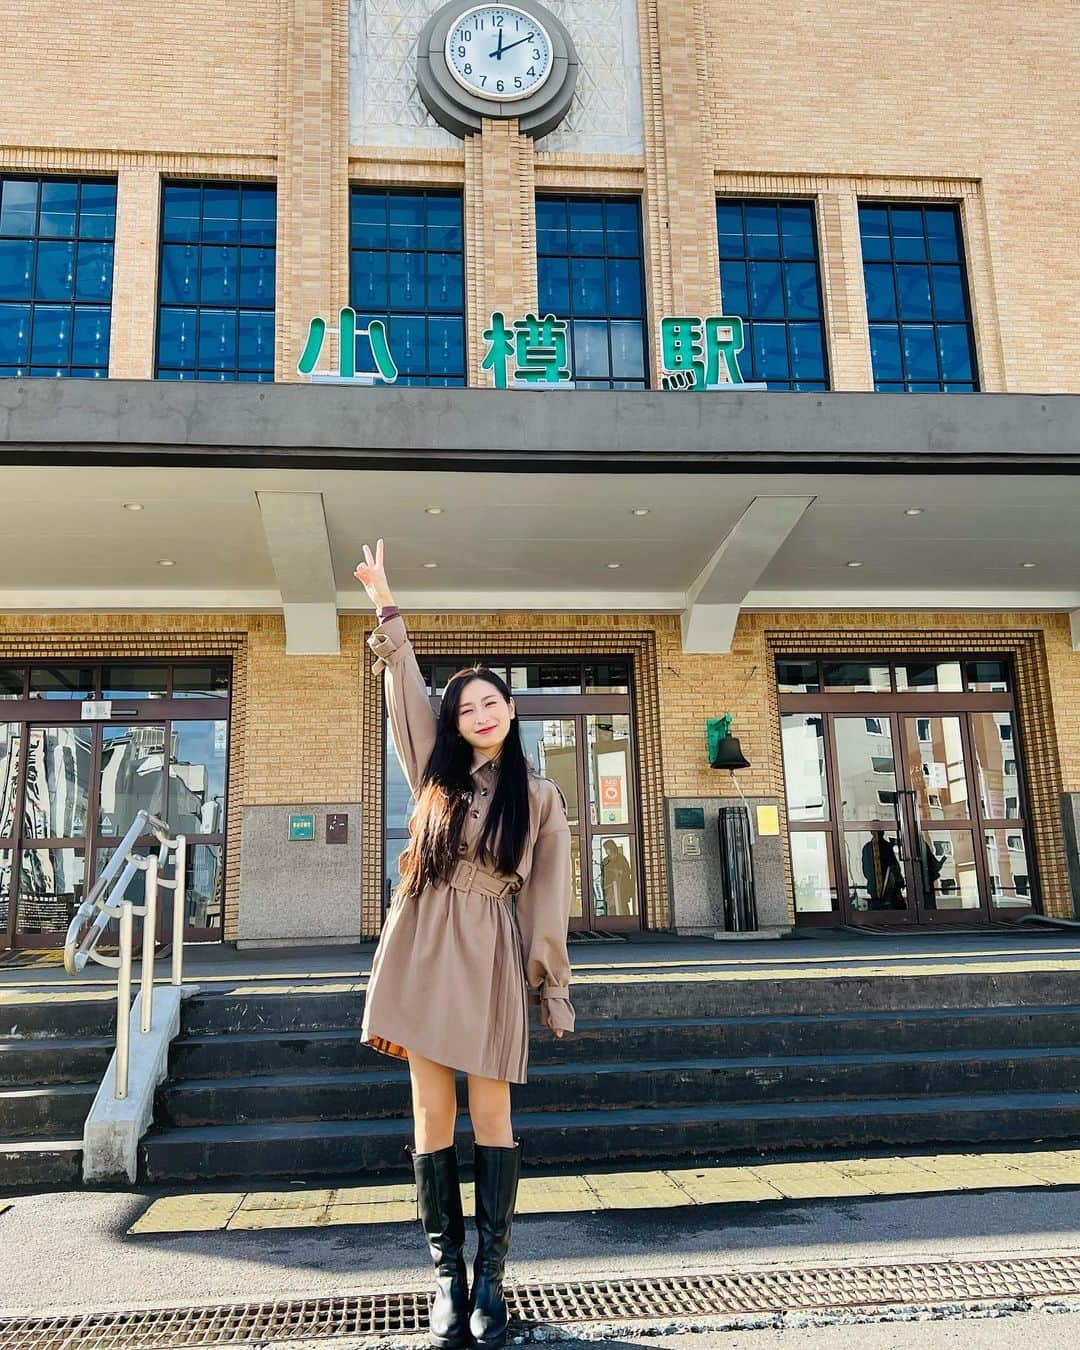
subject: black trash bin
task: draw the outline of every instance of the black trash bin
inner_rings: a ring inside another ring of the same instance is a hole
[[[718,817],[719,845],[724,911],[724,927],[727,932],[757,931],[758,925],[753,870],[750,823],[746,808],[741,805],[720,806]]]

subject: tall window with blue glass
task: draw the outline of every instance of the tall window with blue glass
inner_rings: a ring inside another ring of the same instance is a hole
[[[374,318],[386,323],[388,346],[399,373],[399,385],[454,387],[465,385],[464,278],[464,241],[462,200],[460,192],[430,191],[392,191],[356,187],[351,194],[350,227],[350,302],[357,315],[358,333]],[[376,367],[366,336],[357,338],[356,372],[373,372]]]
[[[103,378],[108,374],[117,183],[76,177],[50,178],[4,175],[0,177],[0,377],[29,376]]]
[[[959,212],[955,204],[889,204],[861,202],[859,218],[875,390],[893,392],[974,392],[979,388],[971,313],[965,270]]]
[[[721,198],[716,206],[723,314],[741,317],[744,325],[744,347],[738,361],[745,381],[766,382],[770,390],[803,391],[826,390],[829,384],[824,315],[813,204],[806,201]]]
[[[537,197],[536,222],[539,313],[568,320],[568,355],[574,384],[579,388],[638,389],[646,386],[648,368],[645,335],[645,293],[640,208],[637,198]]]
[[[163,186],[156,374],[159,379],[258,382],[271,382],[274,376],[276,189],[273,184],[178,182]]]

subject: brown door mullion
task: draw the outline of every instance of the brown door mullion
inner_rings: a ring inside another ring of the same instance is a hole
[[[19,739],[19,760],[16,770],[17,775],[15,809],[12,833],[13,837],[12,868],[8,910],[7,946],[14,948],[17,944],[17,923],[20,889],[21,863],[27,769],[29,754],[29,724],[21,721]]]
[[[575,727],[575,739],[577,753],[579,848],[582,913],[578,926],[583,929],[592,928],[594,921],[591,863],[592,849],[592,823],[589,811],[588,757],[586,713],[571,714]]]
[[[965,756],[969,806],[969,817],[973,832],[973,848],[980,900],[979,913],[985,921],[990,921],[992,905],[992,891],[985,837],[985,826],[978,780],[978,765],[970,714],[961,716],[961,737]]]
[[[833,823],[831,844],[833,851],[833,870],[837,891],[836,918],[843,923],[851,922],[848,906],[851,887],[847,871],[846,854],[842,838],[844,822],[840,792],[838,763],[833,716],[822,711],[823,736],[829,815]]]

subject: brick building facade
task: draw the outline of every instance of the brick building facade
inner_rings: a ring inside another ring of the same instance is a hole
[[[14,528],[0,556],[0,651],[20,746],[35,745],[35,669],[95,669],[99,698],[109,663],[228,662],[227,788],[216,828],[202,830],[213,881],[200,932],[240,942],[334,940],[377,934],[392,868],[382,707],[363,642],[372,622],[348,578],[361,542],[384,532],[403,563],[395,578],[425,660],[503,659],[559,695],[558,664],[626,660],[627,678],[579,684],[573,704],[537,703],[535,714],[579,746],[582,927],[720,928],[716,804],[778,808],[780,833],[756,839],[760,921],[776,929],[797,921],[1009,921],[1030,911],[1073,914],[1071,794],[1080,793],[1076,567],[1067,528],[1077,430],[1078,282],[1071,20],[1055,4],[766,2],[743,14],[654,0],[548,1],[577,44],[581,73],[567,120],[537,141],[496,109],[464,140],[435,123],[416,92],[415,47],[431,1],[328,0],[92,10],[0,0],[6,31],[2,131],[0,350],[3,477]],[[363,224],[376,193],[459,202],[464,240],[437,253],[461,299],[432,302],[434,245],[390,242],[386,303],[393,343],[414,310],[429,364],[402,370],[429,390],[231,390],[234,380],[293,387],[309,320],[357,303],[365,260],[378,257]],[[572,312],[575,390],[489,392],[483,335],[491,313],[543,313],[565,254],[569,297],[602,253],[608,300]],[[661,393],[662,317],[743,314],[748,375],[772,386],[762,393]],[[0,831],[3,942],[52,941],[61,921],[20,924],[16,888],[49,889],[23,860],[107,849],[101,822],[27,834],[13,810]],[[110,240],[110,285],[88,304],[108,333],[85,357],[32,346],[70,300],[77,346],[82,298],[40,280],[65,265],[54,240],[75,236],[90,265]],[[42,185],[75,181],[116,185],[112,234],[48,213]],[[274,188],[271,235],[248,228],[242,196],[237,237],[211,233],[210,190]],[[187,357],[185,314],[233,315],[241,336],[232,358]],[[600,717],[627,719],[620,804],[603,831]],[[550,567],[501,527],[489,572],[466,544],[501,518],[527,522],[531,490]],[[846,739],[861,720],[874,775],[872,811],[848,816]],[[348,815],[346,848],[283,846],[288,814]],[[749,765],[735,780],[708,765],[704,722],[729,711]],[[794,800],[782,728],[807,773],[805,729],[818,739],[823,801]],[[247,245],[274,283],[258,302],[207,249]],[[427,300],[394,306],[396,255],[426,258]],[[632,902],[613,901],[600,844],[613,836],[632,867]],[[680,397],[706,409],[664,460],[665,411]],[[399,444],[358,423],[343,398],[391,409]],[[88,810],[100,812],[107,741],[86,742]],[[640,311],[611,290],[632,253],[643,280]],[[1022,748],[991,767],[978,737],[993,724]],[[619,242],[609,202],[633,205],[640,242]],[[506,438],[487,447],[480,399],[498,400]],[[8,755],[10,802],[25,805],[27,755]],[[1018,787],[993,810],[987,780],[1010,764]],[[604,221],[575,252],[573,203]],[[72,375],[54,408],[27,376]],[[196,280],[171,276],[172,260],[202,247]],[[168,736],[187,734],[174,676]],[[194,791],[206,767],[162,774]],[[97,350],[110,394],[86,382]],[[676,826],[675,810],[704,811],[702,827]],[[584,368],[594,337],[607,353]],[[777,662],[802,660],[786,683]]]

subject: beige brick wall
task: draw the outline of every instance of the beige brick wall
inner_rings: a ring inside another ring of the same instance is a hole
[[[11,146],[188,154],[273,154],[276,146],[283,34],[290,5],[273,0],[234,0],[226,5],[209,0],[149,5],[140,0],[116,0],[82,7],[57,0],[4,0],[0,7],[0,86],[4,93],[0,138]]]
[[[1080,791],[1080,654],[1073,652],[1064,615],[990,612],[980,613],[856,613],[754,612],[741,615],[730,655],[691,655],[681,652],[678,619],[669,615],[544,615],[540,625],[528,612],[479,615],[415,614],[409,624],[421,652],[450,654],[534,650],[539,654],[618,652],[631,655],[636,671],[635,718],[639,749],[640,803],[647,910],[650,926],[667,926],[670,916],[662,817],[663,797],[734,795],[730,780],[708,767],[704,722],[729,711],[751,768],[739,775],[744,793],[784,798],[774,668],[775,654],[801,644],[808,650],[928,651],[959,652],[983,646],[1015,651],[1019,674],[1019,713],[1026,754],[1032,833],[1047,913],[1071,914],[1058,805],[1060,791]],[[364,801],[362,891],[365,931],[376,932],[381,859],[379,833],[369,825],[381,818],[381,701],[365,639],[373,624],[369,616],[343,615],[341,654],[335,657],[286,657],[283,621],[272,615],[173,615],[53,615],[0,615],[0,660],[70,659],[74,657],[224,655],[234,660],[233,720],[230,740],[226,938],[237,930],[241,814],[246,805]]]
[[[715,310],[720,292],[712,198],[718,192],[816,198],[834,388],[871,387],[855,202],[861,196],[957,201],[962,209],[983,388],[990,390],[1075,391],[1080,367],[1080,266],[1072,240],[1079,127],[1072,90],[1080,11],[1057,0],[925,0],[867,5],[860,0],[769,0],[735,12],[718,1],[641,0],[639,8],[645,155],[538,153],[511,125],[491,123],[459,149],[423,151],[348,145],[348,0],[249,0],[225,7],[196,0],[182,6],[107,5],[79,9],[53,1],[0,0],[0,24],[24,38],[0,53],[0,85],[18,94],[7,101],[0,136],[0,167],[32,171],[121,173],[111,374],[142,377],[152,371],[158,180],[161,175],[276,178],[279,184],[278,379],[292,379],[308,317],[333,314],[348,294],[347,189],[349,181],[423,185],[464,184],[469,237],[469,369],[478,382],[479,335],[492,306],[482,273],[507,259],[506,306],[526,310],[534,297],[532,199],[534,189],[642,194],[651,321],[672,309]]]

